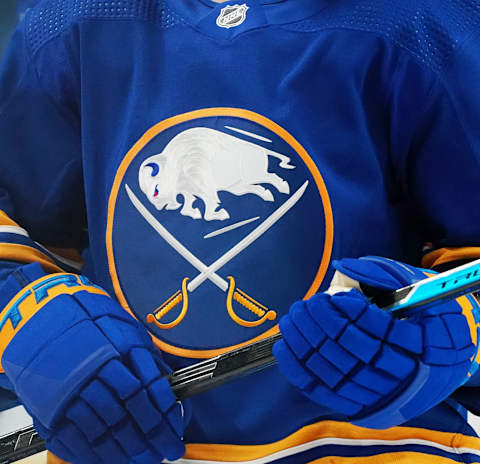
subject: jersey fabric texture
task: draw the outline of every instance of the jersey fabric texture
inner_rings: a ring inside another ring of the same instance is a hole
[[[293,303],[326,289],[333,274],[331,259],[372,255],[388,257],[414,265],[445,266],[480,256],[480,212],[477,193],[480,156],[480,5],[475,0],[273,0],[217,4],[207,0],[44,0],[28,12],[11,40],[0,73],[0,210],[1,279],[23,264],[39,261],[47,272],[60,272],[59,248],[80,251],[85,262],[81,273],[112,296],[147,327],[171,368],[178,369],[276,332],[279,320]],[[343,462],[360,457],[371,462],[477,462],[480,458],[480,441],[465,421],[465,409],[453,397],[400,427],[377,432],[346,423],[344,417],[310,401],[274,368],[192,398],[192,418],[185,432],[187,462],[274,462],[278,463]],[[455,397],[474,410],[475,377]]]
[[[23,19],[27,11],[38,3],[39,0],[18,0],[17,3],[17,10],[19,20]]]

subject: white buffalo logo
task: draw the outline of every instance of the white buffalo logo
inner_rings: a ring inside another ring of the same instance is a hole
[[[294,169],[287,156],[271,151],[264,147],[213,129],[202,127],[198,127],[185,130],[174,137],[160,154],[153,155],[145,160],[140,167],[139,176],[140,187],[152,204],[159,210],[178,210],[182,205],[176,200],[179,195],[183,196],[183,205],[180,214],[196,219],[202,219],[202,214],[199,208],[192,206],[198,197],[205,205],[204,219],[208,221],[229,219],[230,215],[224,208],[220,208],[219,191],[225,191],[235,195],[255,194],[265,201],[275,201],[272,192],[259,184],[270,184],[283,194],[290,194],[290,184],[274,173],[268,172],[269,156],[280,160],[279,166],[284,169]]]

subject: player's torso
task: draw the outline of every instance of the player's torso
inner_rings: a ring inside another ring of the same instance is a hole
[[[384,56],[380,40],[368,34],[360,44],[347,32],[341,37],[329,32],[305,32],[262,23],[261,14],[251,16],[261,26],[234,36],[235,27],[246,27],[253,4],[247,9],[220,12],[203,20],[223,24],[188,26],[171,10],[158,11],[164,22],[103,21],[101,28],[93,21],[82,25],[82,119],[87,207],[89,216],[90,250],[86,269],[98,283],[107,288],[148,328],[174,368],[215,355],[275,331],[279,320],[293,302],[326,288],[332,275],[331,260],[373,254],[407,260],[417,258],[422,243],[407,233],[407,214],[395,176],[389,143],[388,75],[396,60]],[[328,411],[311,403],[287,384],[274,368],[253,378],[242,379],[194,400],[194,417],[186,438],[196,441],[246,443],[275,441],[320,418],[335,418]],[[108,48],[96,46],[109,36]]]

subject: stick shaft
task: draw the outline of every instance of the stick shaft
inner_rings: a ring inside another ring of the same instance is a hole
[[[281,339],[281,333],[261,341],[193,365],[175,372],[168,377],[171,386],[177,398],[181,400],[209,390],[235,379],[263,370],[274,365],[276,361],[272,353],[272,349],[275,342]],[[391,312],[400,311],[441,301],[457,298],[465,294],[480,290],[480,259],[473,262],[393,292],[375,303]],[[35,429],[31,427],[0,438],[0,449],[5,450],[0,455],[0,462],[7,464],[12,463],[19,458],[31,455],[44,449],[44,445],[37,435]],[[28,437],[28,444],[24,447],[19,447],[19,436]]]
[[[281,334],[274,336],[180,370],[175,372],[169,376],[169,381],[178,399],[184,399],[209,390],[229,381],[254,373],[272,366],[277,362],[272,353],[272,349],[275,342],[281,339]],[[373,300],[379,306],[391,312],[401,311],[438,302],[443,300],[447,301],[475,291],[480,289],[480,259],[473,262],[408,286]]]

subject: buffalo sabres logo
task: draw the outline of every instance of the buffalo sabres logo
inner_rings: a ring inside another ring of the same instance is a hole
[[[220,27],[229,29],[230,28],[238,26],[244,22],[246,18],[246,13],[249,8],[246,4],[240,5],[236,4],[234,5],[228,5],[222,9],[217,19],[216,24]]]
[[[191,112],[153,127],[125,158],[117,175],[112,194],[109,234],[107,240],[112,278],[119,301],[148,326],[162,348],[174,353],[198,357],[211,355],[275,331],[275,325],[293,301],[309,296],[318,290],[327,269],[332,245],[332,221],[329,199],[320,174],[306,152],[288,133],[265,118],[245,110],[214,109]]]

